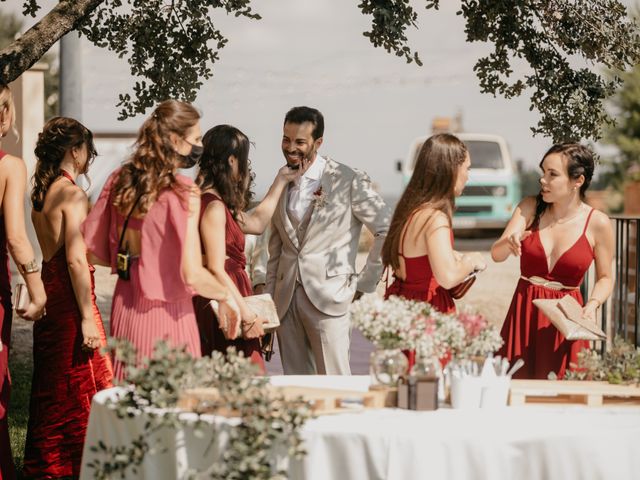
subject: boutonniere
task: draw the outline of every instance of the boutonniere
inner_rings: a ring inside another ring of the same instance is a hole
[[[325,206],[326,202],[326,194],[323,189],[321,185],[315,192],[314,190],[313,197],[314,207],[317,208],[321,208]]]

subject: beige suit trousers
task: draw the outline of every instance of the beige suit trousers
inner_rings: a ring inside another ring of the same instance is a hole
[[[350,345],[350,319],[348,313],[341,316],[330,316],[318,310],[310,301],[302,285],[297,283],[291,303],[277,331],[279,349],[285,375],[311,375],[315,374],[338,375],[350,375],[349,355]]]

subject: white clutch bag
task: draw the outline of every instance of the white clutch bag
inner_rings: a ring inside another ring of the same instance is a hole
[[[253,295],[244,297],[244,300],[252,311],[265,320],[263,324],[263,329],[267,332],[273,331],[279,327],[280,323],[275,304],[270,294],[266,293],[265,294]],[[218,317],[218,302],[213,299],[210,303],[214,312]]]
[[[548,317],[551,322],[567,340],[605,340],[607,337],[603,330],[594,323],[587,321],[582,318],[582,308],[576,299],[567,295],[560,299],[539,299],[533,300],[533,304],[538,308]]]

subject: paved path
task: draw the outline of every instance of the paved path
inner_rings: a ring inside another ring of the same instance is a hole
[[[488,269],[480,275],[472,288],[462,301],[458,302],[458,307],[470,306],[487,317],[492,324],[500,325],[503,321],[511,299],[519,274],[518,263],[517,259],[511,258],[502,264],[496,264],[491,261],[488,252],[484,252],[487,259]],[[109,332],[108,321],[110,315],[112,294],[116,279],[116,275],[110,275],[108,269],[101,267],[96,267],[96,293],[99,308],[105,322],[105,327]],[[368,374],[368,359],[373,347],[355,328],[352,333],[351,350],[351,366],[353,374]],[[13,354],[22,355],[31,355],[31,323],[15,317],[13,325],[12,334],[12,348]],[[267,365],[267,369],[270,374],[278,374],[282,373],[280,361],[276,351],[271,361]],[[474,241],[467,238],[459,248],[466,250],[473,248]],[[365,260],[365,255],[358,255],[358,266],[362,265]],[[380,284],[377,293],[382,295],[384,288],[384,284]]]

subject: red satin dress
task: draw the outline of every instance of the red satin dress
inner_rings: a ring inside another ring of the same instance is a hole
[[[511,304],[501,331],[504,344],[499,353],[511,361],[521,358],[525,361],[524,366],[513,376],[517,378],[532,379],[547,379],[549,372],[555,372],[562,379],[571,362],[576,364],[578,352],[585,348],[589,348],[589,342],[584,340],[572,341],[566,340],[545,315],[532,304],[533,299],[557,299],[570,295],[583,305],[583,300],[579,289],[556,290],[539,285],[535,285],[524,279],[519,279]],[[559,282],[566,286],[579,286],[582,282],[584,275],[595,257],[593,250],[586,236],[586,232],[593,208],[587,218],[581,235],[572,246],[561,255],[550,270],[546,253],[540,239],[538,224],[531,227],[532,234],[522,241],[520,265],[522,277],[538,276],[547,280]]]
[[[33,336],[33,374],[24,464],[24,475],[28,478],[78,477],[80,473],[81,458],[92,398],[96,392],[112,386],[113,371],[110,359],[97,350],[89,353],[82,350],[81,314],[77,304],[69,272],[64,244],[51,259],[42,263],[42,278],[47,298],[45,316],[34,323]],[[101,339],[101,346],[106,346],[106,336],[94,292],[94,267],[89,265],[91,280],[91,292],[93,313]]]
[[[8,424],[7,413],[9,405],[11,382],[8,366],[12,319],[11,286],[11,279],[4,218],[0,213],[0,339],[2,346],[0,353],[0,480],[11,480],[15,479],[15,473],[8,430]],[[0,161],[7,154],[0,150]]]
[[[262,372],[266,372],[259,339],[248,339],[238,338],[234,340],[227,340],[219,326],[217,319],[209,306],[209,299],[196,295],[193,300],[194,308],[200,333],[202,353],[208,355],[213,351],[225,352],[228,347],[233,346],[260,367]],[[250,279],[245,269],[246,259],[244,251],[245,241],[245,236],[229,209],[225,206],[226,217],[225,236],[226,256],[225,271],[231,278],[242,296],[248,296],[253,294]],[[201,219],[208,205],[215,200],[223,203],[222,199],[212,193],[207,192],[202,195],[200,218]]]
[[[386,288],[384,298],[386,299],[392,295],[400,296],[412,300],[427,302],[440,312],[445,313],[455,313],[456,309],[453,299],[447,290],[440,286],[434,276],[429,260],[429,256],[425,255],[414,257],[407,257],[402,254],[407,227],[403,233],[400,242],[400,250],[399,255],[404,259],[406,279],[399,279],[394,272],[394,281]],[[415,351],[407,351],[406,353],[409,360],[409,368],[411,368],[415,362]],[[409,218],[407,226],[413,217],[414,212]],[[453,244],[453,232],[451,238]]]

